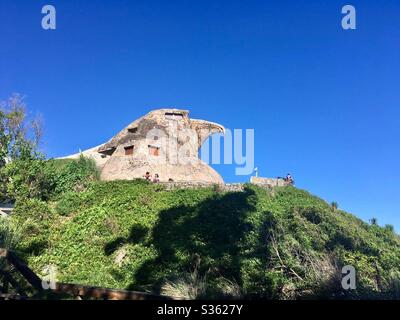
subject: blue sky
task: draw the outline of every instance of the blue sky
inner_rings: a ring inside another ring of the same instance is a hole
[[[228,128],[255,128],[255,161],[262,176],[279,176],[291,172],[300,188],[304,188],[328,201],[337,201],[340,207],[366,220],[377,216],[379,224],[392,224],[400,232],[400,213],[396,199],[400,199],[399,147],[400,127],[400,2],[396,0],[348,1],[194,1],[70,0],[66,1],[0,0],[0,99],[5,99],[15,91],[25,95],[29,111],[42,113],[45,125],[44,150],[49,157],[64,155],[97,145],[107,140],[133,120],[156,108],[171,107],[190,109],[192,118],[201,118],[221,123]],[[48,3],[57,8],[57,30],[46,31],[41,28],[41,7]],[[353,4],[357,11],[357,29],[344,31],[341,27],[341,8],[346,4]],[[228,182],[248,181],[249,177],[235,176],[234,166],[218,165],[217,169]]]

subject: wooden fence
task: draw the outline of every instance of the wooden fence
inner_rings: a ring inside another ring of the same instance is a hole
[[[56,299],[58,294],[60,297],[65,296],[81,299],[125,300],[172,300],[172,297],[156,295],[143,292],[121,290],[98,287],[65,283],[56,282],[54,289],[43,290],[42,279],[31,270],[14,252],[0,248],[0,263],[3,262],[0,266],[0,280],[2,277],[2,283],[0,283],[0,299],[36,299],[42,295],[49,293],[54,294]],[[27,282],[28,286],[21,283],[21,277]],[[20,275],[15,278],[14,274]]]

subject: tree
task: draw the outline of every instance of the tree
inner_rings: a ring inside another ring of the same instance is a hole
[[[338,207],[338,203],[336,202],[331,202],[331,207],[333,211],[336,211]]]
[[[8,100],[0,102],[0,202],[7,200],[14,200],[20,196],[35,196],[39,194],[43,197],[43,185],[48,185],[52,183],[47,181],[49,175],[44,173],[43,156],[38,150],[40,140],[42,131],[41,121],[37,118],[32,118],[28,117],[23,97],[18,94],[14,94]]]
[[[28,118],[23,97],[18,94],[13,94],[8,100],[0,102],[0,168],[4,166],[8,162],[19,159],[20,160],[34,159],[41,156],[38,150],[39,143],[41,138],[42,130],[41,122],[38,117],[31,119]]]
[[[372,225],[377,225],[378,223],[377,218],[374,217],[370,219],[371,226]]]

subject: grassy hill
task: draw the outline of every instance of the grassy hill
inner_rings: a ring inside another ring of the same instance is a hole
[[[58,281],[144,291],[196,298],[204,297],[211,298],[231,297],[287,299],[304,298],[400,298],[400,238],[391,229],[367,224],[352,215],[332,207],[322,200],[305,191],[290,187],[268,190],[247,184],[244,192],[222,193],[216,187],[167,191],[160,185],[139,181],[92,182],[82,190],[65,192],[48,202],[35,199],[19,201],[11,221],[23,233],[16,249],[39,275],[46,265],[52,264],[58,267]],[[357,272],[357,290],[346,291],[341,288],[341,268],[345,265],[353,265]]]

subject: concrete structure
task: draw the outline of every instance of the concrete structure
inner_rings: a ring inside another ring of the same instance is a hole
[[[12,213],[14,206],[12,203],[0,203],[0,217],[6,217]]]
[[[257,185],[264,186],[272,186],[270,187],[279,186],[285,186],[290,185],[284,179],[280,178],[269,178],[257,177],[253,176],[250,178],[250,182]]]
[[[223,179],[215,170],[199,159],[198,154],[199,149],[204,142],[213,133],[224,133],[224,126],[209,121],[190,119],[188,110],[172,109],[161,109],[152,111],[131,123],[110,140],[99,146],[64,158],[78,158],[80,154],[93,158],[101,170],[101,180],[116,180],[142,178],[147,171],[153,175],[157,173],[161,182],[174,180],[178,182],[193,181],[214,184],[223,184]]]

